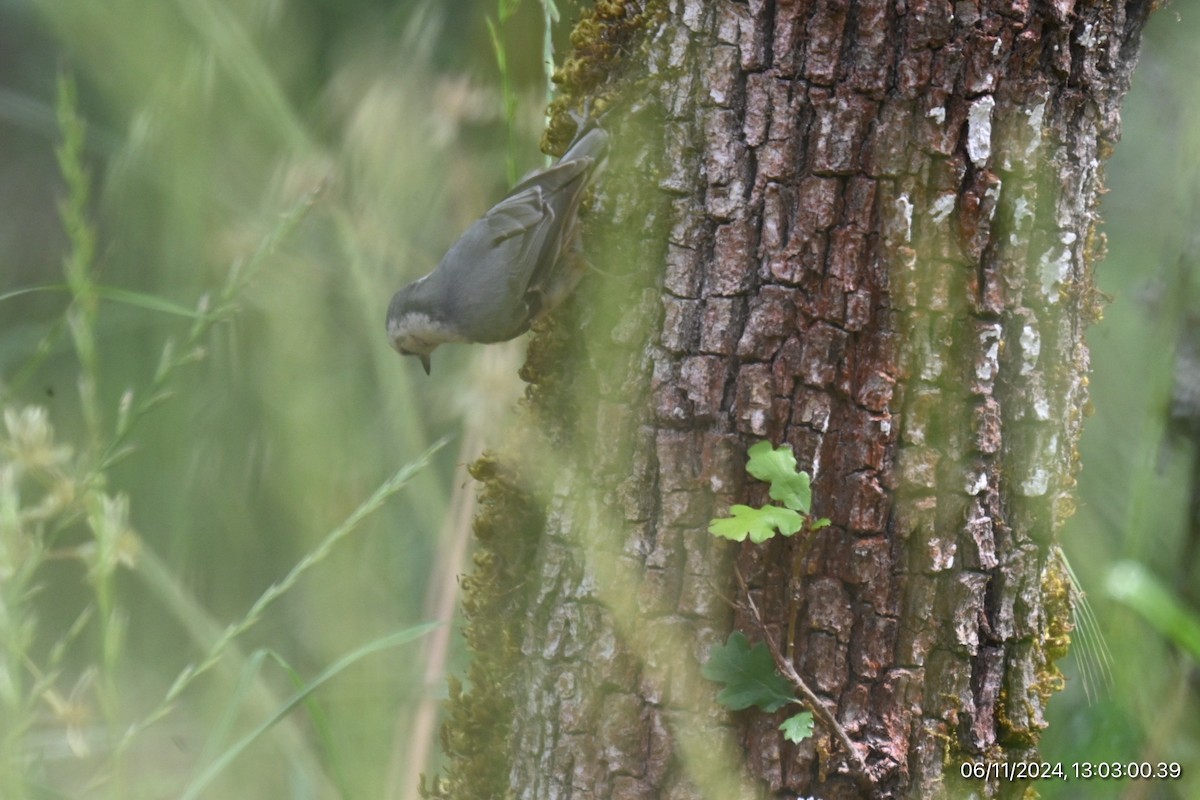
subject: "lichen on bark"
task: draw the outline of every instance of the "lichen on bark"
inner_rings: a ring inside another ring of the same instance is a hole
[[[421,796],[429,798],[504,798],[507,794],[511,754],[506,745],[513,715],[512,679],[520,664],[520,638],[532,588],[527,580],[543,524],[541,511],[522,486],[524,479],[509,465],[502,464],[486,453],[468,468],[473,478],[480,483],[478,509],[473,528],[479,544],[474,556],[472,572],[461,579],[463,614],[466,620],[463,633],[473,657],[468,670],[469,689],[452,676],[441,737],[442,748],[452,767],[442,776],[422,777]]]

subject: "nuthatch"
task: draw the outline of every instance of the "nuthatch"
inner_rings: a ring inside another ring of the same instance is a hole
[[[427,375],[430,371],[430,354],[438,345],[449,342],[491,343],[514,339],[564,299],[580,280],[586,263],[581,253],[578,211],[587,186],[599,172],[607,156],[608,134],[599,127],[582,125],[579,133],[556,164],[528,175],[457,240],[433,271],[398,290],[392,298],[387,313],[387,332],[392,345],[400,354],[418,356]]]

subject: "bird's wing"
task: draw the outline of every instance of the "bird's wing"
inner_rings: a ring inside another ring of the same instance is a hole
[[[508,196],[510,198],[534,187],[540,187],[548,194],[553,195],[565,187],[569,186],[587,174],[595,162],[592,157],[582,157],[561,161],[547,168],[534,171],[525,177],[510,190]]]
[[[491,209],[485,217],[487,228],[492,238],[492,247],[503,255],[511,287],[516,292],[523,293],[542,258],[542,251],[552,241],[556,226],[556,212],[541,186],[535,185],[521,191],[511,194]]]
[[[587,155],[568,161],[564,161],[530,175],[514,187],[506,197],[489,210],[482,221],[490,241],[489,266],[504,270],[505,290],[512,299],[521,298],[524,315],[521,324],[526,327],[530,316],[543,305],[545,287],[552,282],[554,272],[561,259],[565,238],[570,233],[564,229],[574,219],[595,160]],[[517,306],[510,302],[504,306],[515,311]]]
[[[514,301],[527,295],[530,286],[545,269],[547,251],[555,249],[561,223],[557,211],[541,185],[533,185],[511,194],[491,209],[484,219],[490,241],[489,250],[490,266],[503,271],[506,290]]]
[[[511,238],[528,233],[544,223],[546,206],[539,186],[532,186],[522,191],[510,194],[487,212],[485,219],[493,243],[497,244]]]
[[[529,271],[525,277],[524,292],[527,304],[533,313],[543,304],[543,294],[546,286],[552,283],[570,235],[568,227],[574,224],[578,208],[596,161],[590,157],[584,156],[557,164],[531,176],[513,189],[518,193],[533,189],[540,190],[546,216],[535,240],[531,238],[528,263]]]

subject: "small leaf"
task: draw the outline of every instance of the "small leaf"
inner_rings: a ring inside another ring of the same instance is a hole
[[[811,493],[810,478],[807,473],[797,471],[795,458],[790,445],[783,445],[774,449],[769,441],[762,441],[751,447],[748,452],[747,470],[752,476],[772,484],[769,493],[771,498],[784,504],[792,510],[807,514],[811,505]]]
[[[779,727],[788,741],[795,743],[799,743],[812,736],[813,726],[813,714],[807,710],[786,719]]]
[[[809,525],[809,531],[815,531],[827,527],[832,524],[830,518],[818,518],[810,520]]]
[[[753,706],[772,713],[788,703],[798,702],[792,693],[792,686],[776,672],[774,662],[766,645],[760,642],[752,647],[742,632],[733,632],[725,644],[714,649],[709,659],[702,668],[702,674],[706,679],[726,684],[717,697],[718,702],[732,710],[740,710]]]
[[[735,505],[730,508],[731,517],[712,519],[708,531],[715,536],[743,542],[748,536],[756,544],[769,540],[779,533],[788,537],[799,531],[803,524],[804,518],[796,512],[789,509],[771,506],[758,509],[743,505]]]

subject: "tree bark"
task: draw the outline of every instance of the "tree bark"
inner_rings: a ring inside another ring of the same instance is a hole
[[[1046,701],[1062,680],[1053,663],[1069,642],[1069,588],[1052,544],[1070,509],[1077,441],[1087,401],[1085,327],[1099,307],[1090,272],[1104,249],[1096,214],[1102,163],[1118,136],[1118,106],[1131,74],[1149,2],[866,0],[681,0],[660,4],[609,1],[584,19],[562,75],[569,95],[620,97],[606,120],[616,151],[585,231],[585,247],[601,269],[532,344],[524,375],[530,382],[529,433],[506,453],[484,464],[483,543],[466,601],[475,656],[470,693],[455,693],[444,740],[451,760],[441,797],[670,798],[815,795],[823,798],[1020,796],[1025,785],[960,777],[962,763],[1035,761]],[[785,712],[724,714],[696,669],[732,624],[756,639],[771,636],[844,727],[868,765],[868,784],[854,778],[846,752],[827,728],[799,746],[785,742],[777,728]],[[735,545],[711,539],[706,524],[735,502],[764,503],[765,487],[745,477],[745,450],[760,438],[790,445],[814,479],[815,512],[833,521],[810,540]],[[729,575],[735,562],[767,624],[760,631]]]

